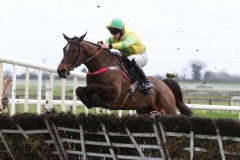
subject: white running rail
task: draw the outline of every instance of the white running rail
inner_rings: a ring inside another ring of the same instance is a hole
[[[37,113],[40,114],[41,112],[41,106],[44,105],[48,104],[48,106],[57,105],[61,105],[61,109],[62,111],[66,111],[66,105],[70,105],[73,106],[73,112],[76,112],[76,108],[78,105],[82,105],[81,101],[77,101],[77,99],[75,95],[75,90],[78,86],[77,85],[78,80],[85,80],[85,78],[86,74],[84,73],[72,71],[70,76],[73,76],[73,98],[70,102],[70,100],[65,100],[65,88],[66,80],[62,78],[62,83],[61,100],[53,100],[53,92],[54,76],[57,72],[57,67],[26,61],[13,58],[6,57],[0,56],[0,91],[4,90],[3,89],[3,80],[4,64],[8,64],[12,65],[12,87],[11,91],[12,95],[10,99],[11,108],[10,115],[16,114],[15,113],[16,104],[24,104],[24,112],[28,112],[29,110],[29,104],[36,104],[37,106]],[[16,71],[17,67],[25,67],[26,72],[25,81],[25,99],[16,99],[16,76],[17,78]],[[30,87],[29,89],[30,81],[30,69],[34,69],[38,70],[37,94],[37,99],[29,99],[29,95]],[[42,74],[43,72],[47,73],[48,72],[50,76],[49,83],[49,91],[48,99],[46,100],[41,99],[42,95],[41,96],[42,86]],[[0,99],[2,99],[2,94],[0,94]]]
[[[48,104],[48,106],[61,105],[61,110],[66,112],[66,106],[73,106],[73,113],[76,113],[76,107],[82,105],[82,102],[77,100],[77,98],[75,95],[75,90],[78,86],[78,80],[85,80],[86,74],[81,72],[72,71],[71,74],[74,78],[72,84],[73,87],[72,100],[65,100],[65,94],[66,80],[62,78],[61,100],[54,100],[53,97],[53,90],[52,90],[54,82],[54,75],[57,74],[57,67],[21,60],[13,58],[6,57],[0,56],[0,78],[0,91],[4,90],[3,89],[3,78],[4,64],[8,64],[12,65],[12,96],[10,99],[11,109],[10,114],[12,115],[16,113],[16,105],[20,104],[24,105],[24,113],[29,111],[28,105],[37,105],[37,113],[40,114],[41,112],[41,106]],[[17,67],[25,67],[26,72],[25,83],[25,99],[16,99],[16,71]],[[227,106],[207,105],[191,104],[187,104],[191,109],[202,110],[207,110],[230,111],[235,111],[240,112],[240,106]],[[34,69],[38,70],[37,99],[29,99],[29,93],[30,89],[29,87],[30,73],[29,69]],[[50,75],[49,84],[50,89],[48,93],[47,99],[41,99],[42,81],[42,73],[47,71]],[[129,111],[129,114],[134,114],[136,111]],[[88,109],[85,107],[84,111],[88,114]],[[123,115],[121,109],[119,112],[119,116]],[[96,108],[97,114],[100,108]],[[2,94],[0,94],[0,99],[2,99]],[[106,113],[111,113],[108,109]],[[240,120],[240,113],[239,117]]]

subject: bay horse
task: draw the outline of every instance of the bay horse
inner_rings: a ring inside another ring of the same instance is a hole
[[[151,90],[151,94],[144,93],[138,89],[133,90],[129,97],[132,84],[132,82],[125,73],[125,69],[126,65],[121,61],[121,56],[114,54],[109,49],[102,49],[100,45],[84,40],[86,33],[83,36],[70,38],[64,34],[63,35],[67,41],[67,45],[63,49],[64,55],[57,69],[60,78],[67,78],[71,71],[83,64],[87,67],[88,71],[86,78],[86,87],[78,87],[76,90],[76,94],[85,106],[89,108],[98,107],[106,108],[112,110],[135,110],[139,113],[150,113],[151,111],[160,112],[163,110],[167,114],[176,114],[176,105],[182,115],[193,116],[192,112],[183,102],[181,90],[177,82],[171,79],[160,80],[152,76],[148,76],[153,85]]]

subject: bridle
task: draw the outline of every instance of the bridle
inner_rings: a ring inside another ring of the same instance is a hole
[[[100,53],[103,49],[102,47],[99,51],[98,51],[92,56],[88,58],[85,61],[84,58],[86,58],[87,57],[84,51],[83,45],[76,41],[72,40],[68,40],[68,41],[67,45],[63,48],[65,48],[72,43],[74,43],[78,45],[78,49],[77,54],[75,57],[73,61],[66,60],[62,59],[61,63],[70,62],[72,65],[72,67],[68,69],[73,70],[75,68],[76,68],[82,63],[84,64],[90,61],[91,60]],[[80,63],[79,61],[80,55],[83,55],[83,58],[82,62]]]

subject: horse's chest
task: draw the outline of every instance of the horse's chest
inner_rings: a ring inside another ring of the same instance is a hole
[[[90,83],[100,84],[105,85],[103,84],[108,85],[114,83],[112,82],[116,83],[115,82],[117,83],[117,79],[115,75],[111,74],[100,74],[102,75],[89,77],[87,79],[87,83],[92,84]]]
[[[109,80],[105,79],[106,80],[100,79],[91,79],[93,80],[89,80],[88,83],[89,84],[94,84],[105,85],[109,85]]]

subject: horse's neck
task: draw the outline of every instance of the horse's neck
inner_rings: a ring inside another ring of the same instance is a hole
[[[108,51],[103,50],[99,53],[97,53],[101,50],[97,48],[94,48],[96,47],[92,44],[88,44],[90,43],[86,42],[88,46],[89,50],[88,48],[88,55],[90,55],[90,57],[94,55],[94,54],[98,54],[96,56],[86,63],[85,64],[89,71],[92,72],[93,72],[102,68],[109,66],[110,58],[108,57],[110,57],[108,53],[106,52]]]
[[[93,72],[102,68],[106,67],[104,63],[99,59],[97,59],[98,57],[97,56],[95,57],[90,61],[86,63],[85,64],[89,71],[92,72]]]

